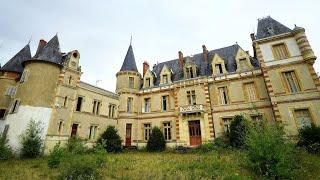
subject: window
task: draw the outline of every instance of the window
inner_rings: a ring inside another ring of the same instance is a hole
[[[288,86],[289,91],[292,93],[299,92],[300,90],[299,85],[298,87],[298,82],[296,77],[294,71],[290,71],[288,72],[284,72],[283,74],[285,78],[286,82]]]
[[[162,111],[167,111],[168,107],[168,97],[170,96],[162,96]]]
[[[194,78],[193,68],[191,67],[187,68],[186,69],[186,75],[187,79],[192,78]]]
[[[144,101],[144,111],[142,112],[150,112],[151,102],[150,98],[145,98]]]
[[[312,122],[312,121],[309,110],[307,109],[296,109],[298,110],[294,110],[295,115],[297,123],[299,129],[301,129],[305,127],[311,126]]]
[[[109,104],[109,118],[114,118],[115,116],[115,106],[117,106],[113,104]]]
[[[215,65],[216,73],[217,74],[223,74],[222,64],[221,66],[221,64],[217,64]]]
[[[230,125],[233,118],[229,117],[225,118],[222,118],[223,125],[224,131],[227,135],[230,133]]]
[[[134,77],[129,77],[129,88],[134,88]]]
[[[59,136],[61,134],[63,123],[63,121],[59,121],[58,126],[58,130]]]
[[[164,75],[162,76],[163,80],[163,84],[167,84],[168,82],[168,75]]]
[[[163,124],[163,131],[165,140],[171,140],[171,126],[170,122],[166,122],[164,123]]]
[[[251,118],[253,122],[260,122],[264,119],[263,118],[262,114],[253,114],[255,115],[251,115]]]
[[[6,95],[12,97],[13,98],[16,93],[17,88],[13,86],[11,86],[7,88]]]
[[[148,124],[144,124],[144,140],[147,141],[148,141],[151,133],[151,125],[149,122]]]
[[[193,90],[191,91],[187,91],[187,97],[189,105],[196,105],[196,98],[195,91]]]
[[[72,126],[71,133],[71,137],[76,137],[77,133],[77,131],[79,124],[73,123]]]
[[[6,109],[0,109],[0,119],[4,119],[6,111]]]
[[[64,98],[63,107],[67,107],[68,96],[67,98],[67,96]]]
[[[127,112],[130,113],[132,112],[132,108],[133,98],[132,97],[128,97],[127,102]]]
[[[227,104],[229,104],[228,95],[227,91],[227,87],[226,86],[224,87],[217,88],[219,89],[220,99],[220,103],[224,105]]]
[[[20,100],[15,100],[11,107],[10,113],[16,113],[18,110],[20,104]]]
[[[242,58],[244,59],[239,59],[239,63],[241,70],[247,70],[248,68],[248,66],[246,58]]]
[[[98,127],[97,125],[91,125],[90,128],[89,135],[89,139],[93,140],[94,139],[95,139]]]
[[[244,84],[247,97],[249,102],[252,102],[258,99],[257,96],[255,88],[254,82],[249,82],[251,83],[246,83]]]
[[[72,83],[72,76],[70,75],[68,80],[68,84],[71,85]]]
[[[279,60],[280,59],[285,59],[289,57],[289,54],[285,44],[283,43],[279,44],[277,44],[272,46],[274,57],[274,58]]]
[[[22,83],[26,81],[27,79],[28,73],[30,73],[26,70],[24,71],[23,72],[20,79],[20,83]]]
[[[94,100],[93,103],[93,109],[92,113],[96,115],[99,115],[100,111],[100,108],[101,102],[97,100]]]
[[[81,110],[82,105],[83,97],[78,97],[77,102],[76,111],[80,112]]]
[[[150,87],[150,78],[146,78],[146,82],[145,87]]]

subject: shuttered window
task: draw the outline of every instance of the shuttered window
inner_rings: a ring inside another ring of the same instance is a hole
[[[275,60],[276,59],[285,59],[289,57],[289,54],[286,47],[284,43],[280,43],[282,44],[277,44],[272,46],[274,55]]]
[[[298,82],[295,74],[294,71],[290,71],[288,72],[284,72],[283,74],[285,78],[287,84],[290,92],[295,93],[295,92],[299,92],[300,90],[299,85],[298,87]]]

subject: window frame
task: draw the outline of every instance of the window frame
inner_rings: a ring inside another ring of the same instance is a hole
[[[279,42],[281,43],[272,44],[271,47],[274,60],[280,60],[287,59],[291,57],[289,50],[286,43],[284,42]],[[280,46],[281,45],[285,46],[284,47],[285,52],[284,52],[286,56],[285,58],[277,57],[277,53],[275,49],[276,46]]]
[[[299,77],[296,72],[297,71],[293,69],[293,70],[282,71],[281,74],[281,76],[283,80],[285,85],[284,86],[287,93],[292,93],[292,94],[301,92],[302,90],[299,79],[298,77]],[[294,84],[296,87],[297,91],[295,92],[292,91],[290,84],[286,77],[286,73],[291,73],[292,75],[292,72],[294,76],[291,76],[293,80]]]
[[[144,123],[143,126],[144,130],[143,128],[143,135],[144,141],[148,141],[152,132],[151,133],[152,128],[151,127],[151,123]]]
[[[294,117],[294,120],[296,124],[297,129],[300,130],[302,128],[298,121],[298,118],[296,114],[296,111],[303,110],[307,110],[310,117],[310,124],[311,126],[315,124],[313,115],[311,109],[308,107],[303,107],[299,108],[293,108],[292,112]]]
[[[162,123],[163,130],[163,134],[166,141],[171,141],[172,139],[172,126],[170,121],[166,121]],[[168,124],[170,125],[167,125]]]
[[[188,90],[187,93],[187,99],[188,105],[197,105],[196,95],[195,90]]]
[[[132,113],[133,101],[133,97],[127,97],[127,101],[126,106],[127,106],[126,110],[128,110],[125,112],[129,113]],[[130,106],[129,103],[130,102]],[[129,100],[130,98],[130,101]]]
[[[134,82],[135,78],[131,76],[130,75],[128,82],[129,80],[128,84],[129,82],[129,88],[134,88]]]
[[[229,92],[228,87],[227,85],[224,86],[220,86],[216,89],[218,89],[219,99],[220,106],[221,105],[229,105],[230,103],[229,93],[228,90]],[[226,90],[222,92],[225,92],[224,96],[225,102],[222,102],[221,96],[221,92],[220,89],[223,88]]]

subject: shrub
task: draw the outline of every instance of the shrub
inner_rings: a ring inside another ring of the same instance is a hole
[[[147,151],[152,152],[159,151],[163,151],[165,150],[166,142],[164,138],[163,134],[159,128],[158,127],[154,127],[152,130],[152,134],[151,132],[149,139],[147,143]]]
[[[315,153],[313,154],[320,153],[320,127],[319,127],[312,125],[313,126],[302,128],[299,132],[299,140],[297,145],[303,147],[310,153]]]
[[[60,164],[61,158],[63,157],[64,151],[60,146],[60,141],[59,144],[58,142],[50,152],[50,153],[48,157],[48,167],[53,168],[57,168]]]
[[[87,147],[86,149],[84,142],[85,143],[81,138],[77,137],[71,137],[70,139],[69,137],[67,144],[66,143],[66,148],[67,152],[70,152],[72,154],[82,154],[86,152],[87,151]]]
[[[216,148],[228,148],[230,145],[230,139],[227,137],[223,135],[224,136],[222,136],[215,138],[214,142],[213,143]]]
[[[11,148],[8,144],[8,140],[9,141],[5,135],[0,135],[0,160],[5,160],[9,159],[13,157],[13,152]]]
[[[248,122],[244,116],[242,115],[236,115],[233,119],[230,125],[230,133],[229,135],[230,143],[233,147],[242,148],[245,144],[245,138],[248,127]]]
[[[194,150],[197,152],[206,153],[216,150],[216,145],[215,147],[214,143],[206,143],[202,144]]]
[[[58,179],[65,180],[75,180],[73,179],[82,180],[91,180],[100,179],[100,177],[101,177],[99,173],[97,164],[91,160],[77,159],[78,160],[73,160],[61,173],[58,178]]]
[[[117,132],[116,128],[113,126],[108,126],[107,128],[98,140],[98,143],[103,145],[107,152],[118,152],[122,151],[122,141],[120,137]]]
[[[282,127],[275,123],[274,124],[270,124],[265,121],[260,122],[262,123],[257,123],[252,126],[249,130],[246,138],[247,154],[248,160],[248,164],[257,174],[274,178],[285,178],[283,179],[292,178],[294,175],[295,169],[294,164],[295,164],[293,156],[294,149],[292,145],[285,140],[285,134]]]
[[[20,136],[20,141],[22,146],[21,153],[23,157],[32,158],[38,157],[42,152],[43,144],[43,140],[41,136],[43,129],[41,123],[42,122],[36,122],[33,120],[31,120],[27,126],[27,128]]]

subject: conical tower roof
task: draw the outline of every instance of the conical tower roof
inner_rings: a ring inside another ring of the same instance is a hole
[[[8,71],[21,73],[23,70],[23,68],[22,63],[27,60],[29,60],[31,59],[31,55],[30,48],[29,44],[28,44],[22,49],[13,57],[0,69],[2,71]]]
[[[129,47],[126,55],[121,68],[120,71],[134,71],[138,72],[136,64],[134,55],[131,43]]]

